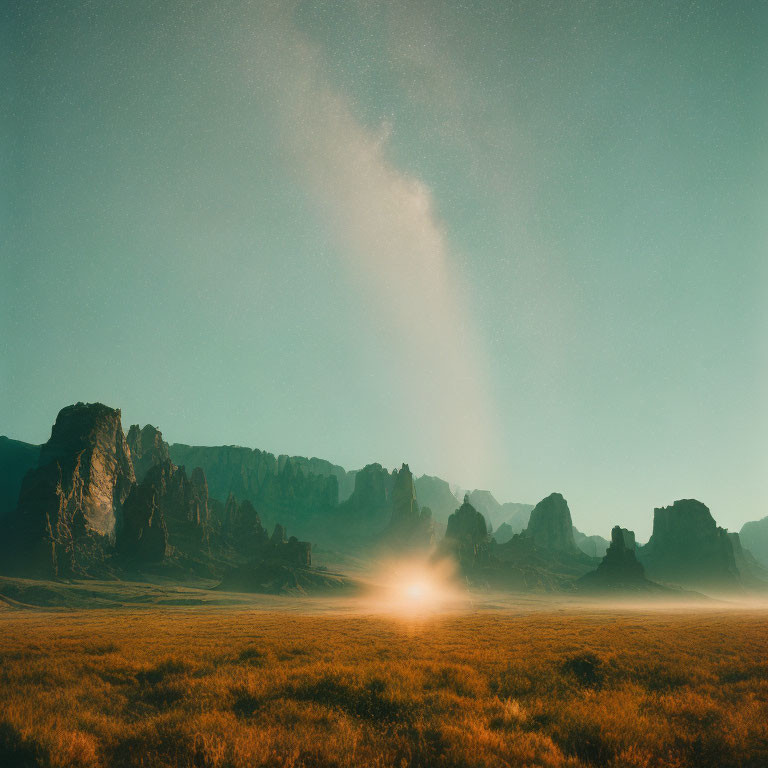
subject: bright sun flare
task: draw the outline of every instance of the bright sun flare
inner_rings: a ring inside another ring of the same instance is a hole
[[[411,582],[405,586],[405,596],[414,601],[422,601],[428,598],[431,591],[430,585],[423,581]]]
[[[465,602],[465,596],[457,588],[453,578],[452,564],[447,563],[413,559],[386,562],[374,582],[378,584],[370,596],[370,605],[387,613],[409,617],[430,615],[453,609]]]

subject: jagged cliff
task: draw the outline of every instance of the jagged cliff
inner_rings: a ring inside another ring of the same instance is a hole
[[[255,551],[262,547],[269,537],[267,532],[256,509],[250,501],[246,499],[239,503],[234,494],[230,494],[219,517],[219,529],[223,543],[239,552],[247,554],[248,552]]]
[[[168,554],[170,549],[179,549],[188,554],[197,554],[202,549],[208,548],[210,535],[207,485],[203,472],[197,467],[188,478],[185,468],[175,465],[167,459],[149,467],[143,481],[133,487],[123,507],[122,522],[117,535],[117,548],[120,553],[144,562],[160,561]]]
[[[305,477],[310,475],[325,479],[336,478],[337,500],[344,500],[350,496],[354,488],[356,472],[347,472],[344,468],[322,459],[282,455],[276,456],[266,451],[236,446],[192,446],[175,443],[169,449],[172,460],[181,465],[200,466],[205,471],[211,494],[214,498],[225,500],[231,491],[240,499],[247,499],[255,503],[264,484],[270,476],[279,476],[289,464],[296,470],[300,470]],[[326,487],[331,487],[331,483],[325,483]]]
[[[616,525],[611,531],[611,542],[603,559],[596,570],[585,575],[576,583],[580,588],[593,591],[626,591],[630,592],[643,591],[655,592],[662,591],[661,587],[646,578],[644,569],[636,556],[636,545],[634,532]]]
[[[589,567],[586,563],[576,561],[569,555],[548,552],[539,548],[529,539],[516,535],[502,545],[489,537],[485,516],[470,503],[471,496],[467,494],[462,505],[449,520],[445,538],[439,546],[439,554],[451,556],[457,564],[461,575],[471,584],[478,587],[525,592],[569,589],[572,579],[583,574]]]
[[[104,576],[152,564],[179,573],[219,574],[246,566],[259,571],[259,579],[268,577],[268,563],[280,563],[277,571],[311,568],[310,544],[285,535],[286,526],[334,551],[372,554],[382,548],[398,553],[432,546],[435,527],[429,505],[420,506],[417,494],[419,484],[444,507],[452,497],[448,483],[425,475],[416,482],[407,464],[392,473],[377,463],[352,473],[323,460],[281,456],[236,447],[204,448],[167,444],[157,427],[133,425],[125,438],[118,411],[102,404],[77,403],[60,411],[47,442],[41,447],[0,439],[0,459],[7,457],[0,478],[0,500],[15,497],[21,470],[34,463],[21,482],[16,506],[0,524],[0,568],[35,576]],[[628,543],[629,532],[614,528],[612,542],[600,564],[576,547],[575,536],[595,551],[605,540],[585,537],[573,528],[569,506],[561,494],[553,493],[529,511],[528,505],[498,504],[490,492],[474,491],[447,519],[446,537],[439,551],[453,556],[472,582],[512,588],[566,589],[591,569],[604,583],[641,582],[643,564],[649,577],[676,584],[723,589],[764,586],[768,575],[737,537],[718,527],[707,508],[696,500],[684,500],[654,511],[654,532],[647,546],[636,549]],[[512,523],[502,524],[491,541],[483,512],[470,502],[473,497],[486,508],[486,515],[528,517],[526,529],[515,535]],[[351,493],[339,503],[339,482]],[[195,468],[190,472],[173,461],[175,456]],[[212,482],[196,459],[209,466]]]
[[[333,512],[328,521],[328,530],[331,535],[325,538],[328,543],[341,546],[365,544],[371,545],[382,536],[392,520],[393,508],[393,492],[395,475],[377,463],[367,465],[356,473],[354,490],[351,496]]]
[[[99,403],[91,404],[78,403],[61,410],[53,426],[50,438],[41,448],[37,466],[26,474],[23,480],[16,511],[9,519],[5,539],[13,551],[8,556],[10,568],[17,571],[55,576],[84,575],[102,571],[106,549],[113,537],[122,506],[135,480],[130,454],[122,429],[119,411]]]
[[[137,425],[132,425],[129,429],[126,440],[131,452],[131,457],[137,482],[141,482],[145,477],[149,469],[154,466],[170,460],[169,445],[163,440],[162,433],[155,427],[148,424],[141,428]]]
[[[403,463],[400,470],[393,473],[394,477],[391,496],[391,512],[389,525],[384,533],[385,542],[391,547],[401,550],[426,548],[434,543],[434,526],[431,510],[427,507],[420,509],[417,500],[413,476],[408,465]]]
[[[115,576],[147,569],[181,577],[193,573],[212,576],[246,562],[274,563],[276,569],[310,566],[310,543],[286,538],[280,525],[270,539],[251,501],[230,497],[225,505],[210,498],[205,472],[198,466],[189,473],[170,459],[168,447],[157,427],[132,425],[127,438],[122,432],[120,411],[101,404],[78,404],[61,409],[46,445],[19,452],[26,461],[32,453],[38,459],[22,480],[18,503],[0,529],[0,566],[3,571],[36,577],[59,577]],[[303,503],[320,512],[334,505],[337,497],[336,478],[307,476],[298,461],[280,457],[275,475],[264,478],[259,491],[271,511],[292,510]],[[14,461],[5,465],[15,470]]]
[[[740,534],[733,532],[727,532],[733,550],[735,563],[738,571],[741,584],[747,588],[764,592],[768,591],[768,570],[753,554],[748,548],[744,547]]]
[[[275,456],[267,452],[234,446],[204,447],[173,444],[169,447],[171,459],[181,465],[201,467],[205,473],[211,497],[224,503],[231,493],[241,500],[248,500],[257,507],[265,524],[272,525],[280,522],[305,533],[323,533],[323,522],[339,502],[339,476],[346,485],[354,481],[354,474],[319,459],[306,459],[302,457]],[[326,474],[315,474],[311,468],[325,470]]]
[[[441,552],[453,557],[463,571],[470,572],[488,559],[489,545],[489,539],[488,530],[485,518],[469,501],[469,496],[465,495],[463,503],[448,519],[445,538],[441,544]]]

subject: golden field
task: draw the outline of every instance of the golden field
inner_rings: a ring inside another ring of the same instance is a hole
[[[544,766],[689,767],[768,766],[768,620],[758,611],[530,610],[455,614],[420,620],[371,615],[204,607],[163,609],[151,608],[75,611],[6,610],[0,613],[0,766],[198,766],[202,767],[311,766],[361,768],[365,766]]]

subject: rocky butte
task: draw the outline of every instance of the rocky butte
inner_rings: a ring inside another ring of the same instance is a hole
[[[661,591],[662,588],[647,579],[642,565],[636,558],[636,545],[634,532],[616,525],[611,531],[611,542],[602,561],[596,570],[583,576],[577,583],[578,587],[589,590],[636,591]]]
[[[597,567],[598,561],[583,552],[575,545],[570,511],[567,502],[560,493],[552,493],[537,504],[531,512],[527,528],[501,544],[493,540],[490,555],[490,564],[485,576],[487,582],[503,588],[548,591],[572,588],[573,581]]]
[[[521,536],[529,540],[538,547],[545,550],[577,554],[579,551],[574,541],[572,521],[570,512],[567,502],[560,493],[552,493],[537,504],[531,512],[527,528],[523,532]]]
[[[465,495],[463,504],[449,517],[446,530],[446,535],[441,547],[442,551],[453,556],[463,570],[471,570],[487,562],[489,550],[489,537],[485,517],[469,502],[469,496]]]
[[[163,439],[162,434],[158,429],[148,424],[141,428],[137,425],[132,425],[129,429],[126,440],[130,450],[132,461],[137,482],[141,482],[145,477],[149,469],[154,466],[170,460],[169,446]]]
[[[707,506],[695,499],[677,500],[671,506],[654,509],[653,534],[647,544],[638,550],[638,557],[643,564],[649,578],[658,581],[705,589],[732,589],[741,585],[740,575],[736,564],[732,541],[725,529],[718,527]]]
[[[391,496],[391,515],[389,525],[384,534],[385,543],[398,549],[413,549],[426,548],[434,543],[434,527],[431,510],[427,507],[420,509],[416,497],[416,493],[413,476],[407,464],[403,463],[400,470],[395,472]]]
[[[122,428],[120,411],[101,404],[78,403],[61,410],[53,426],[50,439],[42,446],[36,468],[29,471],[23,480],[16,512],[9,522],[9,540],[15,542],[16,570],[53,576],[82,574],[97,568],[103,559],[105,546],[114,536],[118,516],[135,480],[130,454]]]

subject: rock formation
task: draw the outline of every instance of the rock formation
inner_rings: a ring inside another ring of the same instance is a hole
[[[127,499],[123,509],[122,522],[116,541],[117,550],[128,558],[142,563],[162,561],[166,555],[168,542],[168,532],[162,508],[167,505],[164,496],[166,490],[161,467],[156,484],[151,477],[133,488]]]
[[[263,523],[269,527],[279,522],[301,532],[323,547],[334,549],[356,549],[383,536],[391,523],[398,527],[398,518],[393,519],[392,494],[397,472],[390,473],[379,464],[371,464],[358,471],[349,472],[338,466],[317,458],[278,456],[262,451],[234,446],[206,447],[172,444],[169,448],[171,459],[179,464],[201,467],[205,472],[212,498],[224,503],[231,493],[241,500],[249,500],[258,510]],[[456,499],[447,482],[436,477],[422,476],[413,482],[420,507],[420,517],[413,540],[431,539],[435,530],[441,530],[456,507]],[[532,506],[517,503],[500,504],[487,492],[477,492],[487,496],[496,516],[513,521],[517,532],[523,529]],[[423,510],[427,508],[433,512],[432,517]]]
[[[231,494],[218,515],[217,523],[218,545],[224,548],[225,552],[236,553],[235,559],[244,563],[248,562],[277,561],[296,567],[309,567],[311,563],[311,546],[309,542],[302,542],[294,537],[288,537],[286,527],[279,523],[275,525],[271,537],[264,527],[256,508],[247,499],[240,502]]]
[[[532,591],[553,591],[570,588],[573,579],[584,574],[590,567],[592,560],[576,550],[576,554],[545,550],[535,545],[531,539],[516,535],[502,544],[489,538],[485,518],[470,502],[468,493],[463,504],[449,519],[445,537],[438,550],[444,554],[449,554],[458,562],[462,575],[471,583],[478,586],[525,592]]]
[[[333,546],[354,546],[362,544],[373,544],[378,541],[392,521],[393,513],[393,494],[395,474],[389,472],[377,462],[366,466],[355,474],[355,489],[349,499],[339,505],[326,519],[327,534],[318,538]]]
[[[400,470],[394,473],[394,481],[392,491],[392,524],[396,527],[404,524],[408,526],[418,519],[419,511],[413,477],[408,465],[403,463]]]
[[[223,542],[242,554],[247,556],[261,549],[267,541],[269,537],[253,504],[246,499],[239,503],[234,495],[230,494],[223,511],[223,517],[220,528]]]
[[[284,526],[277,523],[271,536],[264,535],[260,542],[251,553],[247,561],[228,571],[220,587],[224,589],[240,591],[276,593],[285,592],[304,593],[308,591],[322,591],[339,588],[348,584],[343,578],[322,572],[311,568],[311,543],[299,540],[295,536],[288,537]]]
[[[356,474],[354,490],[347,503],[357,510],[364,510],[369,513],[380,513],[385,510],[384,518],[391,514],[392,495],[394,483],[394,475],[377,463],[367,465]]]
[[[126,439],[131,452],[131,457],[137,482],[141,482],[151,467],[170,460],[169,447],[162,437],[162,433],[152,425],[147,424],[142,428],[137,425],[132,425],[129,429]]]
[[[150,566],[167,574],[216,575],[243,563],[258,563],[263,575],[265,568],[309,569],[311,562],[310,543],[287,537],[282,519],[269,537],[252,501],[228,496],[226,504],[210,499],[205,472],[198,466],[190,473],[170,460],[168,447],[157,428],[132,426],[127,440],[120,424],[120,411],[103,405],[78,403],[59,412],[49,440],[42,448],[11,441],[0,441],[0,449],[11,455],[5,466],[16,472],[34,455],[36,466],[25,474],[15,511],[2,522],[0,564],[5,572],[38,577],[115,576],[122,572]],[[298,514],[322,522],[324,513],[337,508],[338,491],[336,475],[311,475],[302,467],[310,465],[324,466],[320,460],[296,460],[282,456],[273,465],[274,471],[259,477],[258,496],[273,514]],[[9,481],[8,495],[15,493]]]
[[[312,475],[305,470],[300,463],[287,457],[280,463],[277,474],[266,476],[255,499],[250,499],[258,508],[266,525],[280,523],[292,528],[307,532],[321,531],[328,515],[338,505],[338,483],[335,476]]]
[[[308,458],[297,456],[290,458],[307,474],[328,478],[333,477],[337,480],[336,484],[338,489],[338,500],[343,501],[350,497],[354,489],[356,470],[348,471],[343,468],[328,461],[314,457]],[[278,458],[282,459],[285,457],[281,456]]]
[[[22,483],[17,509],[9,522],[8,537],[15,551],[17,569],[37,575],[83,575],[100,570],[107,544],[114,535],[116,520],[135,480],[130,454],[122,429],[119,411],[99,403],[91,404],[78,403],[60,410],[49,440],[41,448],[37,467],[26,474]]]
[[[532,511],[528,525],[521,535],[541,549],[569,553],[575,553],[579,551],[574,541],[571,514],[566,500],[558,493],[553,493],[536,505]]]
[[[388,545],[399,550],[425,548],[434,543],[434,527],[431,510],[427,507],[420,510],[416,497],[416,492],[413,477],[408,465],[404,463],[399,471],[393,472],[394,478],[391,496],[391,515],[389,525],[384,535],[385,541]]]
[[[294,536],[288,537],[284,526],[277,524],[269,540],[268,547],[259,555],[262,559],[279,561],[298,568],[307,568],[311,566],[311,546],[309,542],[300,541]]]
[[[485,517],[470,504],[469,495],[465,495],[463,503],[448,519],[445,538],[440,548],[445,552],[452,555],[463,569],[472,569],[487,560],[489,547],[489,537]]]
[[[204,473],[197,467],[188,478],[184,467],[177,467],[168,459],[149,468],[143,481],[132,489],[124,505],[121,526],[118,531],[117,542],[118,551],[128,556],[144,561],[160,561],[169,551],[169,547],[182,550],[186,553],[196,553],[208,545],[209,529],[208,491]]]
[[[733,545],[726,531],[718,527],[709,510],[703,503],[693,499],[675,501],[672,506],[654,509],[653,534],[648,543],[638,551],[638,557],[644,565],[648,577],[654,580],[697,588],[722,589],[732,589],[740,586],[740,578],[735,559]]]
[[[541,501],[532,509],[527,527],[521,533],[501,542],[494,538],[490,550],[489,566],[486,570],[486,583],[497,587],[524,590],[547,591],[572,589],[573,582],[595,568],[599,561],[585,554],[574,544],[573,529],[568,504],[560,493],[554,493]],[[505,530],[501,530],[499,538],[504,539]]]
[[[611,542],[602,561],[596,570],[583,576],[577,583],[582,588],[595,590],[658,591],[660,587],[646,579],[643,565],[637,560],[635,536],[632,531],[616,526],[612,529]]]

